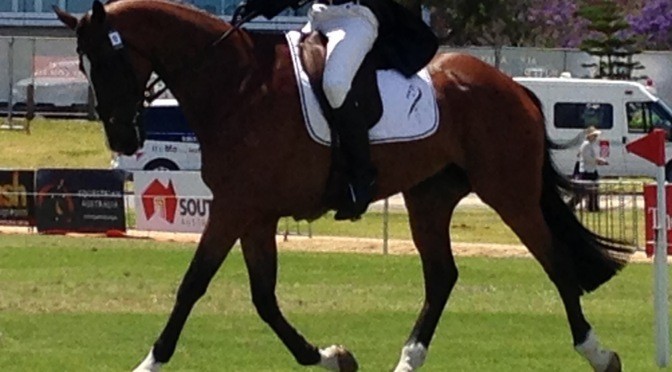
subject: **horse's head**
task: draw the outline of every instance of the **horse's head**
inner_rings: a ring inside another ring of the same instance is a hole
[[[95,0],[91,11],[79,20],[70,14],[56,7],[53,8],[59,19],[77,34],[77,50],[80,60],[80,69],[88,78],[95,92],[96,109],[103,123],[109,146],[114,151],[129,155],[135,153],[144,143],[144,131],[139,120],[139,111],[142,106],[144,95],[144,88],[151,72],[151,66],[148,59],[138,54],[138,51],[128,47],[124,39],[112,23],[113,19],[100,1]]]

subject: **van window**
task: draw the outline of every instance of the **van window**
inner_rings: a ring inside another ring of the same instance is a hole
[[[142,111],[142,121],[146,134],[146,138],[150,140],[180,142],[197,142],[195,135],[188,125],[186,119],[179,106],[151,106]]]
[[[628,123],[628,131],[631,133],[647,133],[654,128],[661,128],[666,130],[669,134],[672,127],[672,115],[662,101],[657,102],[626,102],[626,111]]]
[[[554,124],[556,128],[582,129],[593,126],[599,129],[609,129],[613,127],[613,105],[605,103],[556,103],[554,106]]]

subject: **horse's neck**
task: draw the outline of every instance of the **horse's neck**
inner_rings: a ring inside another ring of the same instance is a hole
[[[248,131],[255,130],[253,125],[242,125],[249,122],[250,117],[258,114],[258,104],[264,95],[274,72],[275,50],[277,44],[284,41],[284,36],[277,35],[248,34],[244,32],[235,32],[208,56],[208,60],[200,65],[171,77],[165,78],[173,94],[178,100],[192,128],[196,133],[202,145],[206,142],[226,140],[233,143],[245,137]]]
[[[130,22],[129,33],[135,36],[133,43],[143,50],[148,51],[148,55],[152,60],[152,68],[165,82],[170,90],[181,103],[186,111],[201,112],[212,109],[214,103],[213,96],[235,96],[250,67],[249,51],[241,34],[234,33],[216,46],[210,46],[227,28],[225,24],[212,19],[203,14],[172,8],[160,12],[152,11],[151,17],[146,17],[140,12],[134,13]],[[219,99],[219,105],[227,103]]]

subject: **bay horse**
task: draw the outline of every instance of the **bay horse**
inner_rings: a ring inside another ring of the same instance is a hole
[[[318,347],[306,340],[284,317],[276,300],[277,250],[275,237],[278,220],[286,215],[301,218],[321,215],[327,211],[323,196],[328,183],[331,149],[312,140],[305,129],[292,65],[284,36],[236,30],[223,39],[219,37],[233,26],[194,7],[160,0],[126,0],[104,4],[94,1],[92,11],[79,19],[55,7],[58,18],[76,33],[80,65],[91,81],[110,149],[130,155],[143,145],[142,127],[137,118],[148,80],[154,70],[174,93],[202,148],[202,178],[213,193],[210,218],[188,269],[178,289],[176,301],[166,325],[137,371],[157,371],[170,360],[189,314],[236,241],[240,239],[250,282],[252,301],[261,319],[274,331],[300,365],[352,372],[358,368],[354,355],[343,346]],[[402,191],[408,211],[412,235],[422,263],[425,287],[424,303],[394,371],[412,371],[422,366],[435,329],[459,274],[451,250],[449,227],[455,205],[472,191],[500,215],[542,266],[562,298],[575,348],[596,371],[621,371],[619,354],[602,347],[583,313],[579,297],[611,279],[627,262],[631,247],[594,234],[583,227],[561,198],[570,186],[554,168],[551,158],[552,142],[547,138],[541,104],[535,95],[492,66],[465,54],[438,54],[428,66],[440,114],[439,126],[435,134],[420,140],[372,146],[372,159],[379,171],[377,200]]]

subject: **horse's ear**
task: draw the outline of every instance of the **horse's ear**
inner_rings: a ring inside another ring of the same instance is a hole
[[[92,9],[92,13],[91,20],[100,23],[104,22],[106,14],[106,12],[104,8],[104,5],[99,0],[95,0],[93,3]]]
[[[53,4],[53,9],[56,14],[58,19],[69,28],[73,30],[76,28],[78,22],[76,18],[72,15],[61,9],[57,6]]]

